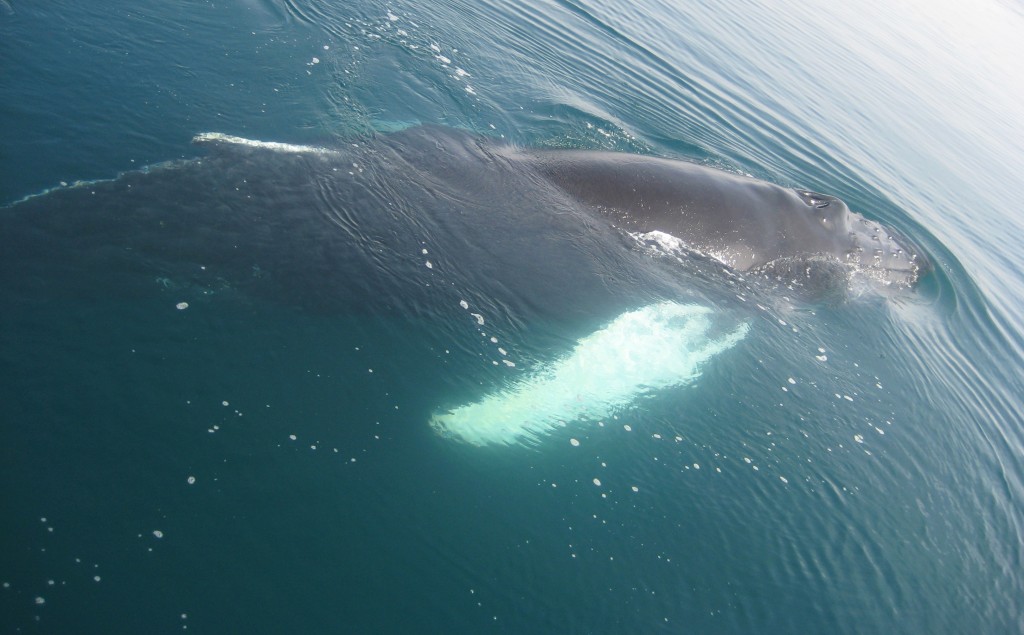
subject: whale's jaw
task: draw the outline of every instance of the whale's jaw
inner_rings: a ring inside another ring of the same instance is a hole
[[[851,232],[851,239],[855,247],[847,256],[847,262],[850,266],[852,276],[863,276],[883,287],[898,289],[912,288],[930,270],[931,265],[918,249],[910,244],[906,239],[874,221],[855,215],[857,219]]]

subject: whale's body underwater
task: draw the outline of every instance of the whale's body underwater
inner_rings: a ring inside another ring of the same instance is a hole
[[[491,302],[492,313],[504,312],[507,324],[598,319],[603,327],[579,338],[574,347],[527,368],[509,363],[512,380],[467,404],[434,412],[431,425],[443,435],[476,444],[531,442],[565,422],[608,417],[648,393],[692,382],[712,358],[738,344],[750,329],[743,319],[723,318],[703,292],[684,298],[674,279],[666,284],[659,268],[645,266],[647,250],[623,249],[623,232],[648,244],[670,235],[698,263],[713,262],[712,275],[721,275],[721,266],[798,285],[845,287],[853,272],[884,290],[911,288],[923,271],[926,260],[878,224],[852,212],[837,198],[783,187],[686,162],[609,152],[526,149],[452,128],[421,126],[336,148],[297,146],[206,133],[195,138],[210,151],[204,157],[160,164],[107,181],[72,184],[32,196],[0,210],[0,290],[13,308],[55,298],[150,297],[155,289],[195,303],[238,292],[322,314],[413,316],[429,339],[441,330],[446,343],[457,337],[444,322],[427,320]]]

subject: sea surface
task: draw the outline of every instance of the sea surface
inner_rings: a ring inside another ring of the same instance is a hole
[[[0,1],[0,633],[1024,633],[1024,212],[1024,9],[1016,0],[932,1],[397,0]],[[489,147],[610,150],[685,160],[786,186],[829,193],[913,243],[930,265],[913,289],[857,284],[827,298],[636,239],[497,162],[449,163],[448,145],[403,161],[403,135],[423,133],[479,139]]]

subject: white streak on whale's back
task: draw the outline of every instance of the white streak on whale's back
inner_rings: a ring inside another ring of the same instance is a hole
[[[340,152],[327,148],[278,142],[256,140],[239,137],[217,132],[205,132],[196,135],[193,139],[193,143],[226,144],[255,148],[290,154],[312,154],[328,156],[339,156]]]
[[[746,323],[714,340],[709,334],[712,324],[712,310],[703,306],[664,302],[622,314],[605,327],[581,339],[570,354],[546,365],[528,377],[477,401],[434,416],[430,424],[439,434],[475,445],[532,442],[564,423],[605,418],[644,395],[660,389],[687,384],[699,376],[701,365],[739,342],[748,332]]]

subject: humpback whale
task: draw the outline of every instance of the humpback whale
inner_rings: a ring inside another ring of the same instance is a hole
[[[405,320],[400,331],[413,342],[443,350],[466,339],[458,324],[469,326],[472,342],[492,342],[497,386],[480,396],[476,374],[464,399],[434,413],[430,423],[439,434],[477,445],[535,442],[565,422],[608,417],[647,395],[692,383],[712,359],[737,345],[750,329],[742,318],[714,307],[736,297],[730,285],[719,284],[721,267],[799,281],[817,276],[844,286],[853,271],[886,289],[913,287],[926,262],[906,242],[833,197],[780,186],[682,161],[610,152],[530,149],[450,127],[420,126],[345,145],[305,146],[207,133],[194,139],[208,150],[201,157],[158,164],[108,180],[65,185],[0,208],[0,288],[10,304],[30,306],[59,297],[90,300],[165,298],[167,311],[190,306],[189,315],[214,302],[248,302],[252,296],[317,314]],[[640,237],[671,235],[693,256],[668,276],[640,250],[622,248],[623,232]],[[518,367],[495,335],[494,315],[512,340],[529,331],[535,353]],[[602,325],[588,334],[550,331],[551,323]],[[475,323],[458,321],[470,306]],[[475,347],[466,353],[475,361],[482,353]]]

